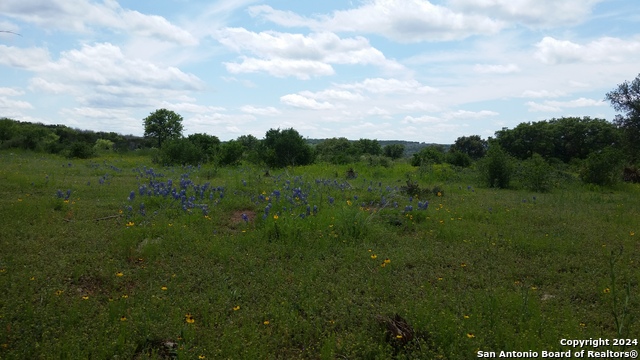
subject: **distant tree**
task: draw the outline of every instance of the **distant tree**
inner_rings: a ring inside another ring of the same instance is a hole
[[[216,136],[200,133],[196,133],[188,136],[187,139],[197,147],[201,152],[204,159],[200,160],[203,162],[208,162],[212,160],[215,156],[217,152],[220,145],[220,140]]]
[[[378,155],[382,154],[382,150],[381,146],[378,141],[379,140],[373,139],[375,140],[367,139],[361,139],[356,142],[355,146],[358,151],[362,156],[367,154],[372,155]]]
[[[404,154],[405,150],[405,146],[401,144],[390,144],[384,147],[384,155],[392,159],[397,159],[401,158]]]
[[[640,129],[640,74],[631,82],[626,81],[618,86],[617,89],[608,92],[605,97],[616,111],[624,112],[624,115],[617,115],[614,122],[623,132],[624,145],[632,162],[637,161],[640,157]]]
[[[489,146],[486,156],[478,162],[478,167],[482,178],[487,186],[499,188],[507,188],[509,185],[513,171],[512,161],[507,152],[505,152],[497,142],[492,142]]]
[[[113,141],[105,139],[99,138],[101,139],[96,140],[94,147],[95,151],[110,151],[113,149],[114,143]]]
[[[224,166],[232,165],[230,166],[238,165],[242,159],[244,148],[240,142],[236,140],[231,140],[226,142],[221,145],[219,157],[218,161],[219,165]]]
[[[346,164],[355,161],[358,150],[351,141],[346,138],[342,137],[340,138],[333,138],[325,140],[315,146],[315,150],[319,161],[324,161],[335,164]]]
[[[473,135],[471,136],[463,136],[458,138],[455,142],[450,149],[450,151],[458,151],[462,153],[467,154],[471,159],[476,160],[482,158],[485,154],[488,147],[487,141],[482,139],[479,135]]]
[[[164,141],[170,139],[176,139],[182,137],[183,125],[182,126],[183,117],[172,111],[163,108],[157,110],[144,119],[144,125],[145,129],[144,136],[150,138],[157,140],[158,146],[160,149]]]
[[[201,149],[186,138],[176,138],[165,141],[160,151],[160,157],[163,165],[197,165],[207,161]]]
[[[411,166],[420,166],[426,163],[439,164],[443,163],[445,160],[445,151],[443,147],[439,145],[430,145],[423,148],[417,153],[413,154],[411,161]]]
[[[277,167],[283,167],[309,164],[313,162],[313,153],[312,149],[298,132],[292,128],[283,130],[275,129],[268,130],[263,141],[265,151],[263,151],[263,159],[268,166]]]
[[[255,164],[260,164],[262,161],[260,154],[262,143],[259,139],[252,135],[242,135],[235,140],[242,146],[243,150],[242,156],[249,162]]]
[[[452,165],[460,167],[469,167],[472,163],[472,158],[466,153],[456,150],[451,151],[451,150],[446,154],[445,159],[446,162]]]

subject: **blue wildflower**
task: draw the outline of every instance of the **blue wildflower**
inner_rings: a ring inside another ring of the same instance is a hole
[[[131,191],[129,196],[128,199],[129,201],[133,201],[135,197],[135,192],[133,191]]]
[[[249,220],[248,216],[246,216],[248,215],[244,213],[241,215],[243,220],[246,222],[250,221]]]
[[[413,207],[411,205],[407,205],[404,210],[406,212],[408,212],[413,211]]]

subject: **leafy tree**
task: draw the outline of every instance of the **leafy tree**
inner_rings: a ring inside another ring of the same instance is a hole
[[[626,81],[618,86],[617,89],[608,92],[605,97],[616,111],[624,112],[624,115],[617,115],[614,122],[623,132],[624,145],[633,163],[640,158],[640,130],[640,74],[631,82]]]
[[[360,155],[366,154],[373,155],[378,155],[382,154],[382,148],[377,139],[372,140],[368,139],[361,139],[356,142],[355,146]]]
[[[175,139],[182,137],[183,125],[182,126],[183,117],[172,111],[163,108],[157,110],[144,119],[144,125],[145,129],[144,136],[148,138],[156,139],[158,143],[158,147],[161,148],[164,140]]]
[[[467,136],[459,137],[455,142],[450,149],[450,153],[451,152],[457,151],[468,155],[471,159],[476,160],[482,158],[485,154],[488,146],[487,141],[482,139],[479,135],[473,135],[471,136]]]
[[[96,140],[96,142],[94,146],[94,149],[98,151],[109,151],[113,149],[114,143],[113,141],[101,138],[101,139]]]
[[[203,158],[204,156],[203,162],[208,162],[212,160],[215,156],[217,152],[220,145],[220,140],[216,136],[205,134],[199,133],[188,135],[187,139],[197,147],[201,151]]]
[[[241,135],[236,140],[240,143],[243,148],[243,157],[251,163],[256,164],[260,164],[262,160],[260,155],[260,151],[262,146],[262,142],[253,135]]]
[[[172,139],[165,142],[160,151],[161,155],[160,156],[162,164],[167,165],[187,165],[185,164],[196,165],[204,162],[207,160],[202,150],[197,145],[185,138],[175,138],[177,139]]]
[[[585,159],[591,152],[598,151],[619,141],[619,133],[614,125],[602,119],[592,119],[588,117],[579,118],[575,117],[565,117],[558,119],[528,123],[522,123],[513,129],[504,128],[496,133],[496,140],[504,150],[516,158],[524,160],[529,158],[536,153],[540,155],[546,160],[559,159],[565,162],[569,162],[573,159]]]
[[[356,156],[358,149],[354,146],[352,142],[342,136],[341,138],[333,138],[325,140],[315,146],[316,154],[321,161],[326,161],[335,164],[346,164],[355,161]]]
[[[519,171],[517,174],[522,185],[529,190],[540,192],[547,192],[551,190],[554,170],[552,166],[547,163],[538,153],[533,153],[532,157],[519,163]]]
[[[462,167],[469,167],[472,163],[472,159],[467,153],[456,150],[450,151],[445,155],[445,161],[450,164],[455,166]]]
[[[401,144],[390,144],[384,147],[384,155],[392,159],[397,159],[401,158],[404,154],[405,150],[405,146]]]
[[[493,142],[489,147],[486,156],[479,161],[478,165],[483,181],[490,187],[503,188],[507,188],[510,182],[513,170],[511,160],[508,154],[497,142]]]
[[[313,162],[313,153],[312,149],[298,132],[292,128],[288,129],[282,130],[271,129],[267,131],[265,138],[263,142],[265,150],[263,156],[265,162],[268,166],[277,167],[304,165],[309,164]]]
[[[620,180],[622,173],[622,167],[623,157],[619,150],[612,147],[608,147],[601,151],[592,153],[584,162],[583,167],[580,172],[580,178],[586,183],[594,184],[604,186],[609,186],[614,184]]]
[[[242,158],[244,152],[244,148],[241,142],[235,140],[231,140],[224,143],[221,146],[219,158],[219,165],[223,166],[232,165],[238,165]]]
[[[413,154],[413,157],[411,161],[411,166],[420,166],[426,163],[439,164],[443,163],[445,160],[445,152],[443,147],[438,145],[430,145],[422,149],[417,153]]]

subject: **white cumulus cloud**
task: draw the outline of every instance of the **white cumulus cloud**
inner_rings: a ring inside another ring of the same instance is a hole
[[[607,37],[603,37],[585,44],[580,44],[565,40],[559,40],[552,37],[545,37],[540,41],[536,45],[537,50],[535,54],[540,61],[546,64],[581,63],[579,62],[592,63],[615,63],[625,61],[632,59],[640,59],[640,40],[636,39],[632,40],[625,40],[617,38]]]
[[[495,34],[505,26],[500,21],[496,21],[487,16],[471,13],[457,12],[445,6],[435,4],[425,0],[407,0],[403,1],[385,0],[374,0],[364,2],[357,8],[345,10],[339,10],[327,15],[319,15],[312,18],[304,17],[289,11],[277,10],[267,5],[254,6],[249,9],[250,15],[263,18],[282,26],[295,27],[308,27],[315,30],[326,30],[336,32],[354,32],[378,34],[400,42],[439,41],[447,41],[461,39],[474,35],[484,35]]]
[[[322,110],[333,109],[334,107],[333,105],[327,102],[318,102],[317,100],[310,98],[297,94],[289,94],[281,97],[280,100],[283,104],[299,108],[309,109],[316,110]]]

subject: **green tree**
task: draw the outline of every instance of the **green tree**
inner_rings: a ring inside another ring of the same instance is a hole
[[[313,153],[312,149],[298,132],[292,128],[283,130],[275,129],[268,130],[263,141],[264,146],[263,157],[266,164],[272,167],[281,167],[301,165],[306,165],[313,162]]]
[[[163,108],[157,110],[144,119],[144,125],[145,129],[144,136],[147,138],[151,138],[157,140],[158,146],[160,149],[165,140],[181,138],[182,136],[183,127],[182,123],[183,119],[180,115],[172,111]]]
[[[113,149],[114,143],[113,141],[105,139],[99,138],[101,139],[96,140],[94,147],[95,151],[110,151]]]
[[[226,142],[221,145],[219,159],[219,165],[224,166],[230,165],[234,166],[239,164],[242,158],[244,152],[244,148],[241,142],[236,140],[231,140]]]
[[[614,122],[623,132],[624,147],[632,162],[636,162],[640,157],[640,128],[640,74],[631,82],[626,81],[618,86],[617,89],[608,92],[605,97],[616,111],[624,112],[624,115],[617,115]]]
[[[355,146],[360,155],[367,155],[365,154],[374,155],[378,155],[382,154],[382,150],[381,146],[378,141],[379,140],[373,139],[375,140],[367,139],[359,139],[355,144]]]
[[[413,158],[411,160],[411,166],[419,166],[430,163],[433,164],[442,164],[445,160],[445,152],[443,147],[438,145],[430,145],[422,149],[417,153],[413,154]]]
[[[497,142],[493,142],[489,146],[486,156],[478,162],[478,167],[483,180],[488,187],[507,188],[509,185],[513,171],[512,162],[508,154]]]
[[[333,138],[325,140],[315,146],[315,150],[319,161],[324,161],[335,164],[346,164],[355,161],[358,150],[347,138],[342,137],[340,138]]]
[[[405,150],[405,146],[401,144],[390,144],[384,147],[384,155],[392,159],[397,159],[401,158],[404,154]]]
[[[187,139],[197,147],[201,151],[203,158],[204,156],[203,162],[208,162],[212,160],[215,156],[217,152],[220,145],[220,140],[216,136],[200,133],[188,135]]]
[[[177,138],[175,139],[167,140],[162,147],[160,151],[160,157],[163,165],[196,165],[206,161],[202,150],[192,142],[185,138]]]
[[[261,140],[252,135],[242,135],[237,138],[238,143],[240,143],[243,148],[243,158],[249,162],[255,164],[260,164],[262,160],[260,154],[261,147],[262,145]]]
[[[488,146],[487,141],[482,139],[479,135],[473,135],[471,136],[463,136],[458,138],[455,142],[450,149],[450,152],[458,151],[462,153],[467,154],[471,159],[476,160],[482,158],[485,154]]]

